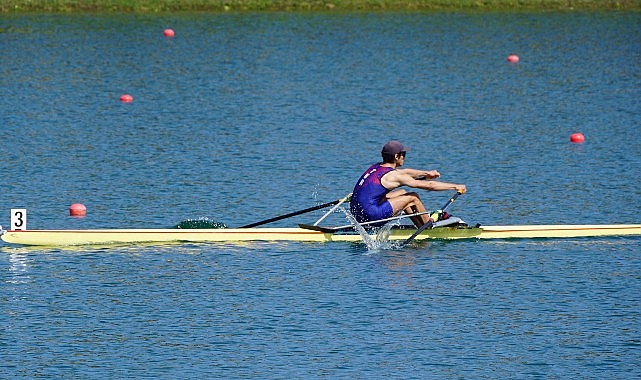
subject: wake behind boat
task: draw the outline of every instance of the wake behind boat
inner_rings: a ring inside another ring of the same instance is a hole
[[[5,231],[0,226],[0,238],[7,243],[30,246],[69,246],[98,245],[102,246],[150,243],[215,242],[282,241],[305,242],[361,242],[365,239],[376,239],[382,234],[385,239],[392,241],[401,241],[402,246],[414,240],[441,239],[446,240],[469,239],[512,239],[593,237],[641,235],[641,224],[585,225],[557,225],[469,226],[459,218],[449,216],[442,220],[425,225],[418,229],[412,225],[396,225],[399,221],[413,215],[403,215],[375,222],[395,222],[396,224],[370,230],[368,223],[324,227],[319,224],[349,198],[349,194],[341,199],[260,221],[236,228],[215,228],[193,229],[178,228],[158,229],[95,229],[73,230],[32,230],[15,228]],[[282,228],[267,228],[259,226],[324,208],[334,206],[312,225],[300,224],[296,227]],[[457,194],[450,198],[444,207],[430,215],[437,219],[456,198]],[[26,217],[26,211],[21,209],[20,220]]]

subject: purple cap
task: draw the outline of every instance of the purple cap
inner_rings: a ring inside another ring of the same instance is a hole
[[[408,147],[406,147],[402,145],[399,141],[393,140],[388,142],[384,145],[382,150],[382,154],[386,154],[393,155],[398,154],[403,151],[408,151],[411,149]]]

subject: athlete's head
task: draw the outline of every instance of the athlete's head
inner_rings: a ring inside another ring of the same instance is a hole
[[[381,153],[384,163],[394,163],[397,159],[396,155],[400,155],[404,157],[409,148],[402,145],[399,141],[391,140],[384,145]]]

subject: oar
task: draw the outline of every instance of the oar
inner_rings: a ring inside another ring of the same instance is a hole
[[[350,200],[352,193],[350,193],[344,197],[337,203],[327,212],[319,219],[314,223],[314,226],[318,225],[324,219],[331,214],[343,203]]]
[[[431,221],[424,224],[414,232],[411,236],[401,243],[401,247],[403,247],[410,243],[412,240],[426,229],[430,228],[434,225],[434,221]],[[457,192],[454,196],[451,197],[443,207],[440,211],[445,211],[456,199],[461,193]]]
[[[349,196],[347,196],[340,199],[311,207],[301,210],[278,216],[239,227],[237,228],[250,228],[266,224],[280,220],[296,216],[317,210],[328,207],[336,205],[345,201]]]
[[[312,225],[304,224],[299,224],[300,228],[314,230],[325,232],[334,232],[346,230],[353,230],[356,225],[350,224],[334,227],[324,227],[318,226],[318,221]],[[365,222],[357,224],[364,227],[371,225],[406,218],[428,214],[430,214],[429,210],[424,212],[420,212],[409,214],[403,214],[398,216]]]

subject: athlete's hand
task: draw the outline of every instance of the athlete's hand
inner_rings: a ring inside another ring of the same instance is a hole
[[[435,179],[439,177],[440,177],[440,173],[436,170],[433,170],[429,171],[424,171],[421,176],[425,178],[426,179]]]

